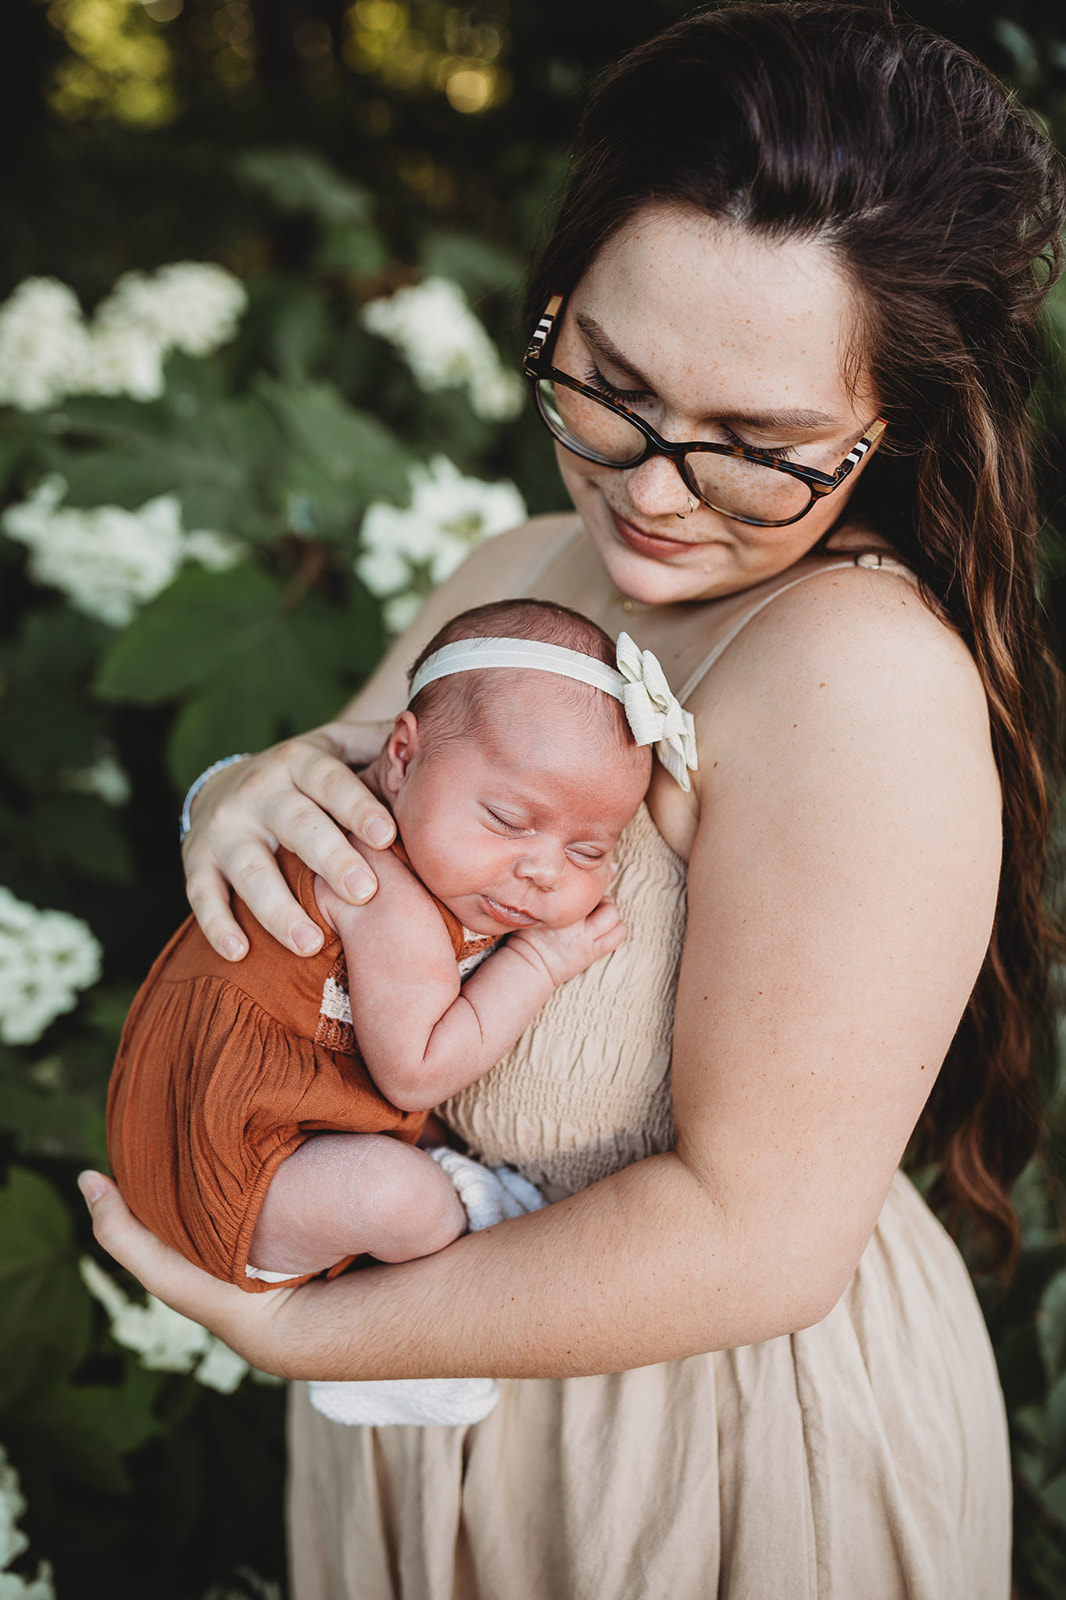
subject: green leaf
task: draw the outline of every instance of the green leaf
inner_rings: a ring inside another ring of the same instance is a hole
[[[1046,1409],[1046,1453],[1045,1476],[1051,1479],[1066,1470],[1066,1375],[1058,1379],[1049,1392]]]
[[[1037,1335],[1049,1384],[1057,1379],[1066,1364],[1066,1268],[1052,1278],[1043,1293],[1036,1319]]]
[[[109,629],[58,606],[31,613],[18,640],[0,659],[3,683],[0,695],[0,761],[27,783],[36,783],[52,774],[90,763],[96,755],[101,731],[98,716],[84,702],[84,688]]]
[[[216,574],[194,569],[182,573],[172,585],[143,610],[117,639],[101,664],[95,689],[104,699],[149,704],[171,699],[211,681],[233,661],[246,661],[281,608],[282,593],[278,585],[259,569],[243,564]]]
[[[378,230],[356,222],[335,222],[326,225],[321,242],[314,259],[315,270],[322,273],[341,272],[364,276],[381,272],[388,263],[388,253]]]
[[[78,1274],[67,1210],[50,1185],[31,1171],[12,1167],[6,1189],[0,1192],[0,1404],[5,1404],[38,1383],[46,1374],[50,1380],[64,1377],[77,1367],[86,1352],[90,1329],[90,1305]]]
[[[282,300],[277,309],[272,328],[272,337],[278,366],[283,378],[289,381],[300,381],[312,370],[327,345],[330,333],[329,320],[323,298],[307,285],[296,285]]]
[[[96,795],[71,793],[44,797],[35,811],[30,831],[39,861],[48,866],[71,867],[87,877],[111,883],[131,883],[133,878],[133,861],[129,846],[112,809]]]
[[[234,163],[237,174],[247,184],[264,192],[280,210],[294,212],[310,212],[324,222],[346,222],[365,223],[370,218],[371,200],[367,191],[338,173],[327,161],[314,151],[297,147],[245,150]]]
[[[50,1092],[0,1073],[0,1126],[14,1134],[15,1147],[23,1154],[66,1158],[107,1168],[106,1126],[103,1107],[93,1096],[66,1091]]]
[[[169,767],[179,788],[184,788],[221,750],[254,749],[333,717],[345,700],[344,688],[315,655],[308,647],[307,624],[280,610],[264,628],[243,638],[241,654],[234,653],[227,665],[202,692],[189,701],[175,725],[168,748]]]
[[[162,1375],[144,1370],[134,1358],[126,1362],[125,1380],[121,1386],[103,1385],[77,1386],[64,1382],[55,1383],[33,1399],[32,1405],[19,1408],[19,1423],[33,1430],[42,1447],[51,1449],[62,1461],[65,1469],[93,1488],[114,1494],[127,1494],[133,1489],[123,1458],[163,1430],[152,1410]]]
[[[424,276],[440,276],[456,280],[472,297],[488,291],[514,288],[522,281],[526,266],[524,259],[516,252],[493,243],[481,237],[461,232],[441,231],[429,234],[422,244],[421,265]]]
[[[180,497],[187,529],[207,528],[257,539],[264,535],[260,486],[277,455],[277,437],[268,410],[251,396],[235,400],[201,400],[188,387],[182,391],[189,404],[182,410],[162,401],[130,411],[116,405],[114,410],[97,405],[78,409],[80,438],[54,440],[49,453],[49,465],[66,479],[69,505],[88,507],[111,504],[134,510],[156,496],[172,493]]]
[[[321,538],[347,538],[354,543],[357,518],[372,500],[381,499],[404,504],[409,497],[409,474],[414,459],[401,442],[373,416],[351,407],[331,384],[322,383],[281,384],[263,375],[257,382],[257,390],[270,405],[293,452],[284,469],[282,488],[290,498],[295,495],[306,497],[315,531]]]

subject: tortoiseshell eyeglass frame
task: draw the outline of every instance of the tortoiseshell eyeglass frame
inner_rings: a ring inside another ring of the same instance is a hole
[[[753,526],[784,527],[803,519],[817,502],[839,487],[884,434],[888,423],[879,416],[832,473],[775,458],[754,447],[704,441],[680,442],[668,441],[637,414],[601,395],[596,389],[551,365],[551,356],[561,325],[565,296],[555,294],[549,300],[536,325],[523,361],[523,371],[531,384],[538,413],[553,437],[579,458],[620,470],[630,470],[656,455],[668,456],[675,464],[688,490],[706,505],[733,520]],[[705,453],[741,459],[784,474],[803,483],[811,493],[807,506],[793,515],[776,521],[745,516],[715,505],[701,491],[690,472],[686,457],[691,453]],[[558,431],[546,413],[538,385],[545,380],[572,390],[623,419],[642,434],[646,442],[643,452],[624,463],[610,460]]]

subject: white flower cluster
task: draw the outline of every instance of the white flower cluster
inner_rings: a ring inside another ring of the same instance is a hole
[[[362,552],[355,562],[356,572],[372,593],[385,599],[385,623],[393,633],[401,632],[409,623],[429,589],[448,578],[479,542],[519,525],[526,517],[526,506],[516,486],[510,481],[491,483],[463,476],[447,457],[439,455],[411,472],[412,503],[407,510],[379,501],[367,508],[361,531]]]
[[[367,330],[393,344],[410,367],[419,385],[426,393],[463,386],[477,415],[489,421],[506,421],[516,416],[522,405],[523,387],[520,375],[503,367],[496,349],[460,287],[449,279],[434,277],[363,306],[362,321]]]
[[[232,337],[248,299],[243,285],[231,273],[213,264],[184,262],[168,265],[151,274],[124,273],[88,323],[73,290],[55,278],[26,278],[0,308],[0,401],[27,412],[46,410],[73,394],[127,395],[140,401],[155,399],[164,392],[163,362],[173,348],[204,356]]]
[[[47,1562],[40,1561],[36,1579],[26,1580],[6,1569],[29,1547],[28,1536],[16,1526],[27,1507],[17,1472],[9,1462],[4,1448],[0,1444],[0,1600],[55,1600],[51,1569]]]
[[[237,541],[207,530],[183,532],[180,501],[173,495],[158,496],[132,512],[112,505],[83,510],[62,507],[66,484],[60,475],[54,474],[44,479],[28,499],[9,508],[0,519],[0,526],[8,536],[30,548],[29,574],[35,581],[61,589],[76,609],[118,628],[127,625],[137,608],[168,586],[183,561],[194,561],[212,570],[220,570],[240,560],[241,548]]]
[[[118,808],[127,804],[132,792],[129,777],[116,758],[113,751],[106,745],[100,747],[93,761],[86,767],[70,771],[66,775],[66,787],[74,792],[96,796],[109,806]]]
[[[223,1393],[233,1393],[249,1370],[249,1364],[202,1326],[176,1312],[150,1294],[144,1306],[132,1301],[91,1257],[82,1257],[79,1263],[81,1276],[90,1294],[102,1304],[110,1320],[110,1333],[120,1345],[138,1354],[145,1369],[184,1373],[192,1371],[199,1383]]]
[[[7,1044],[34,1043],[57,1016],[74,1008],[78,991],[94,984],[100,976],[102,948],[86,924],[71,914],[56,910],[41,910],[16,898],[8,889],[0,885],[0,1038]]]

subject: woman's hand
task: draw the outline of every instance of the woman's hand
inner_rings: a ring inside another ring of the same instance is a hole
[[[345,901],[361,905],[372,897],[378,885],[370,867],[343,835],[346,828],[376,850],[389,846],[396,833],[391,815],[351,771],[351,766],[366,763],[376,754],[387,731],[384,726],[336,721],[224,768],[209,780],[193,804],[190,830],[183,847],[189,903],[209,943],[224,958],[237,961],[247,953],[247,939],[230,911],[230,884],[260,922],[284,946],[299,955],[315,954],[324,936],[291,895],[277,867],[273,853],[282,844],[327,881]]]
[[[209,1329],[252,1363],[269,1371],[279,1323],[288,1299],[299,1291],[280,1287],[268,1293],[249,1293],[213,1277],[164,1244],[132,1215],[113,1180],[93,1170],[82,1173],[77,1181],[92,1216],[94,1233],[102,1248],[168,1306]]]

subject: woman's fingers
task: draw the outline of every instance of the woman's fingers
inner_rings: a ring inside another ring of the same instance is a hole
[[[161,1241],[137,1220],[126,1205],[113,1180],[97,1172],[87,1171],[79,1175],[78,1183],[92,1216],[94,1235],[103,1249],[130,1272],[151,1292],[177,1310],[199,1321],[207,1321],[214,1286],[221,1290],[233,1290],[234,1286],[225,1285],[209,1276]]]
[[[210,1329],[248,1359],[263,1365],[271,1360],[271,1326],[290,1291],[279,1289],[268,1295],[247,1293],[235,1285],[216,1279],[163,1243],[133,1216],[110,1177],[88,1170],[79,1176],[78,1185],[90,1209],[95,1237],[103,1249],[138,1279],[146,1289],[173,1309]]]
[[[232,886],[264,928],[293,953],[309,955],[321,948],[323,934],[290,892],[273,858],[278,843],[285,846],[329,882],[342,898],[359,905],[372,897],[378,886],[373,871],[345,836],[344,827],[378,849],[388,845],[396,834],[391,815],[337,756],[367,751],[368,730],[332,724],[219,771],[194,801],[191,830],[184,846],[189,902],[211,946],[227,959],[238,960],[247,952],[247,940],[230,910],[228,886]]]

